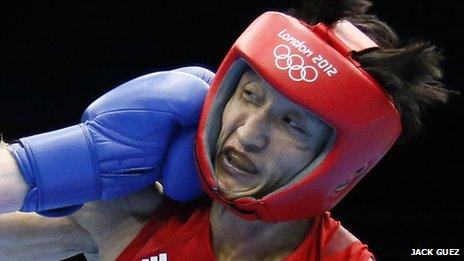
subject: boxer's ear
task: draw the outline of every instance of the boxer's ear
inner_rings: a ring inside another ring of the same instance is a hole
[[[365,0],[341,0],[337,1],[329,0],[304,0],[289,10],[290,14],[304,20],[310,24],[316,24],[320,22],[323,22],[327,24],[330,24],[342,18],[347,17],[351,17],[359,15],[366,13],[369,8],[372,4],[371,1]]]

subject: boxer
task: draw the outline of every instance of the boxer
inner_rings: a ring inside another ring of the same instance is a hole
[[[425,44],[398,46],[396,35],[381,21],[365,14],[368,1],[360,1],[356,4],[324,9],[326,1],[307,1],[291,15],[271,11],[257,18],[235,43],[219,68],[204,101],[195,142],[195,159],[192,145],[195,123],[164,117],[159,112],[169,112],[179,116],[190,111],[170,100],[180,96],[171,86],[179,78],[190,78],[178,86],[205,89],[210,76],[205,78],[171,72],[175,77],[162,73],[140,78],[119,87],[102,97],[87,110],[80,125],[56,132],[25,138],[9,146],[10,154],[3,151],[5,173],[10,177],[25,176],[27,196],[21,210],[57,216],[74,212],[85,202],[97,199],[118,198],[112,201],[99,201],[85,205],[71,216],[56,218],[54,222],[34,214],[20,221],[23,215],[17,213],[1,216],[0,224],[9,229],[7,234],[47,231],[51,247],[47,258],[64,257],[73,253],[85,252],[88,259],[122,260],[373,260],[373,254],[355,237],[330,216],[329,212],[385,154],[395,142],[403,129],[407,132],[420,114],[417,106],[446,100],[447,93],[440,85],[439,57],[431,47]],[[78,167],[71,164],[66,176],[61,178],[56,170],[66,166],[53,162],[53,155],[65,155],[64,160],[77,151],[77,160],[84,163],[83,175],[87,185],[80,191],[81,184],[73,185]],[[186,199],[197,192],[178,193],[195,187],[191,177],[198,176],[206,196],[189,203],[174,203],[147,185],[157,180],[162,181],[165,195]],[[14,246],[4,247],[12,257],[27,257],[40,251],[22,251],[19,236]],[[130,92],[138,87],[148,92],[148,102]],[[186,98],[189,104],[203,103],[203,95],[191,95]],[[161,118],[162,127],[155,125],[154,129],[135,128],[140,122],[149,127]],[[156,111],[156,117],[131,114],[145,109],[150,112]],[[37,236],[24,243],[29,245],[45,238]],[[55,139],[61,142],[54,147],[46,146]],[[117,103],[120,97],[125,97],[129,102]],[[25,219],[38,225],[25,226]],[[56,193],[52,188],[64,184]],[[199,175],[192,166],[198,163]],[[11,178],[10,184],[18,183],[18,179]],[[61,238],[68,230],[72,236]],[[169,136],[169,146],[163,144]],[[131,159],[127,165],[122,159]]]

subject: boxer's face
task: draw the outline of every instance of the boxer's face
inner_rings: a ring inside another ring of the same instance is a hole
[[[234,199],[247,196],[259,198],[283,186],[295,175],[304,168],[315,158],[327,141],[331,132],[329,126],[308,112],[279,94],[253,71],[249,69],[242,77],[235,92],[228,102],[224,109],[222,119],[222,127],[220,132],[216,149],[215,166],[215,177],[222,195],[228,199]]]

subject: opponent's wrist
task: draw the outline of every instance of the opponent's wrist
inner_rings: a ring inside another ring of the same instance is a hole
[[[24,178],[29,185],[29,189],[26,195],[21,211],[38,211],[65,207],[79,204],[93,200],[98,199],[101,194],[99,180],[96,176],[99,172],[94,165],[92,153],[92,142],[87,132],[86,127],[81,124],[66,128],[21,139],[9,146],[9,148],[16,160]]]
[[[15,160],[8,150],[7,144],[2,141],[0,143],[0,213],[12,212],[20,209],[23,204],[24,198],[28,190],[28,186],[26,182],[22,176],[18,168]]]

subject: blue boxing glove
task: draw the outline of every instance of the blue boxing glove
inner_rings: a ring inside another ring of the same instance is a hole
[[[199,67],[188,67],[173,71],[154,73],[137,78],[122,85],[105,94],[89,106],[83,115],[81,124],[55,131],[24,138],[10,145],[9,149],[15,157],[22,174],[30,188],[25,198],[21,211],[35,211],[46,216],[59,216],[72,213],[81,207],[83,203],[100,199],[110,199],[126,195],[150,185],[161,178],[164,160],[167,164],[164,185],[175,199],[191,199],[200,193],[193,156],[193,139],[202,105],[207,91],[214,74],[207,70]],[[188,157],[192,160],[180,161],[176,169],[171,167],[177,158],[182,159]],[[179,177],[183,182],[169,182],[177,174],[172,172],[182,173]],[[179,155],[175,151],[188,154]],[[168,148],[173,145],[180,148]]]

